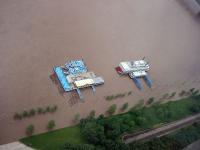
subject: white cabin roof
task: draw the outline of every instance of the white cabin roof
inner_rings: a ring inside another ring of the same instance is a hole
[[[148,74],[144,71],[138,71],[136,72],[132,72],[133,76],[138,77],[144,76]]]
[[[94,84],[94,80],[92,79],[86,79],[82,80],[79,80],[74,82],[74,84],[77,85],[75,86],[79,88],[82,87],[89,86]]]
[[[135,61],[122,62],[121,61],[119,65],[120,67],[123,71],[124,72],[132,72],[143,71],[147,71],[149,70],[149,66],[147,62],[144,60],[139,60]]]

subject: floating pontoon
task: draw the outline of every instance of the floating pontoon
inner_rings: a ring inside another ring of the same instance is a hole
[[[91,87],[94,92],[95,92],[95,86],[105,83],[102,77],[98,77],[93,73],[95,72],[88,72],[87,68],[83,60],[73,60],[68,62],[63,66],[54,67],[54,71],[56,74],[59,80],[64,91],[68,92],[74,90],[76,90],[81,100],[83,98],[80,91],[81,88],[90,87]]]
[[[143,77],[145,81],[150,88],[152,87],[152,82],[149,78],[147,74],[148,70],[149,72],[149,68],[150,68],[148,63],[143,59],[141,60],[134,61],[120,62],[120,64],[115,68],[118,73],[124,75],[124,74],[128,74],[133,81],[134,81],[136,86],[140,91],[142,88],[142,84],[141,86],[140,78],[142,78]]]

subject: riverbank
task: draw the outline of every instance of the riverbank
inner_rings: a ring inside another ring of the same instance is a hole
[[[81,123],[83,127],[77,126],[63,129],[59,130],[22,139],[21,141],[26,144],[33,147],[44,150],[54,150],[58,149],[64,145],[64,143],[70,143],[75,145],[78,144],[94,144],[90,142],[89,138],[93,139],[94,138],[98,138],[99,131],[94,130],[98,128],[103,128],[103,132],[104,131],[111,134],[109,137],[106,133],[105,135],[105,139],[113,141],[118,140],[124,132],[137,132],[146,129],[155,127],[160,125],[164,123],[168,123],[188,116],[200,112],[200,101],[196,99],[190,98],[187,98],[176,101],[168,102],[164,104],[158,104],[156,103],[149,107],[141,107],[140,109],[128,111],[128,112],[123,114],[111,116],[110,117],[102,118],[102,116],[97,119],[86,121],[86,124]],[[76,132],[77,138],[72,136],[73,133],[68,134],[63,130],[69,130],[72,129]],[[105,124],[109,124],[112,130],[106,128]],[[87,134],[84,135],[84,131],[87,126]],[[101,146],[101,142],[99,141],[95,145]],[[74,139],[81,139],[75,142]],[[59,136],[64,138],[60,140]],[[115,133],[115,136],[110,136]],[[99,139],[100,141],[104,139]],[[54,145],[54,140],[56,141]]]

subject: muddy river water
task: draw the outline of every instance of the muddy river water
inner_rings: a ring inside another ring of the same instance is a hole
[[[128,102],[130,107],[137,103],[141,99],[146,99],[152,96],[158,98],[165,93],[190,89],[192,87],[200,88],[200,65],[200,23],[199,18],[194,17],[179,0],[99,0],[62,0],[58,1],[52,0],[22,0],[18,1],[10,0],[0,0],[0,120],[1,124],[0,133],[0,144],[10,142],[25,136],[25,128],[30,124],[34,124],[36,133],[46,132],[46,126],[48,121],[53,119],[56,123],[56,128],[59,128],[71,125],[75,114],[80,113],[81,117],[87,116],[90,111],[94,109],[98,115],[105,112],[110,105],[116,103],[119,109],[123,103]],[[96,88],[96,92],[94,94],[90,88],[81,90],[86,102],[76,101],[70,98],[70,94],[60,95],[57,87],[50,78],[52,71],[52,67],[56,65],[63,65],[67,60],[83,58],[89,70],[94,71],[98,76],[102,76],[105,80],[105,84]],[[149,75],[153,82],[153,88],[149,89],[143,81],[143,91],[139,92],[129,77],[120,77],[114,69],[120,61],[139,59],[145,56],[150,64],[150,70]],[[55,104],[58,106],[58,110],[53,114],[38,115],[30,118],[26,118],[19,121],[13,119],[14,112],[21,112],[33,108],[51,106]],[[104,97],[108,95],[123,93],[124,92],[133,91],[133,95],[111,101],[106,101]]]

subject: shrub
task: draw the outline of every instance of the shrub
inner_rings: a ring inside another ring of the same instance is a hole
[[[101,119],[105,118],[104,117],[104,115],[102,114],[98,116],[98,120]]]
[[[199,94],[199,90],[195,90],[192,94],[194,96],[198,95]]]
[[[46,108],[46,112],[50,112],[50,107],[48,105]]]
[[[170,96],[170,98],[173,98],[176,94],[176,92],[173,92]]]
[[[54,113],[57,109],[57,105],[54,105],[54,106],[50,108],[49,112]]]
[[[154,97],[150,97],[147,102],[148,105],[152,104],[154,102],[155,98]]]
[[[27,117],[28,116],[28,112],[27,111],[23,111],[22,115],[23,117]]]
[[[162,97],[162,99],[164,99],[168,98],[169,94],[167,93],[165,93]]]
[[[127,94],[128,96],[132,94],[132,91],[129,91]]]
[[[13,117],[14,119],[18,119],[21,120],[22,119],[22,115],[18,113],[15,113]]]
[[[190,91],[192,94],[194,92],[195,88],[191,88]]]
[[[108,99],[108,101],[113,99],[113,97],[111,96],[107,96],[105,97],[107,101]]]
[[[111,114],[110,115],[115,113],[115,112],[117,108],[116,104],[112,104],[114,105],[111,105],[107,111],[107,113]]]
[[[183,89],[179,94],[180,97],[184,96],[186,93],[185,89],[184,91]]]
[[[79,120],[80,122],[80,115],[81,114],[77,113],[74,118],[74,122],[77,123]]]
[[[30,124],[31,125],[27,126],[26,130],[26,134],[29,136],[31,136],[34,132],[34,125]]]
[[[121,110],[124,111],[128,108],[128,101],[126,104],[125,102],[122,106]]]
[[[85,144],[79,144],[65,143],[63,147],[63,150],[97,150],[93,145]]]
[[[37,107],[37,112],[38,114],[42,114],[43,112],[43,110],[40,106],[38,109]]]
[[[46,113],[46,109],[43,109],[42,112],[42,114],[45,114]]]
[[[36,109],[31,109],[29,112],[29,116],[34,116],[36,111],[34,110]]]
[[[55,126],[55,121],[54,120],[50,120],[47,125],[47,129],[50,130],[52,130]]]
[[[193,105],[190,109],[190,110],[192,113],[196,113],[200,111],[200,106],[196,105]]]
[[[140,99],[142,100],[139,100],[138,104],[137,104],[130,109],[130,111],[134,111],[141,108],[142,106],[143,108],[144,103],[144,99]]]

